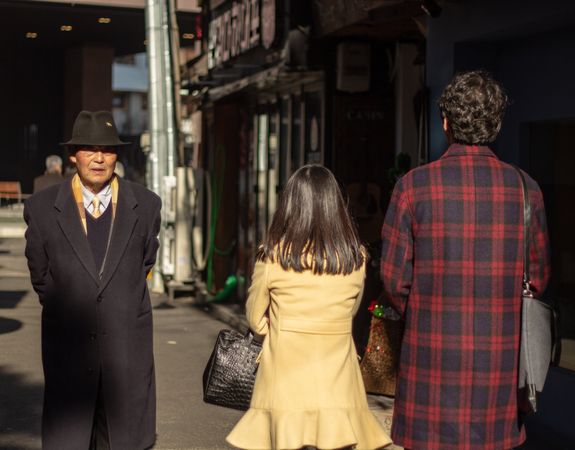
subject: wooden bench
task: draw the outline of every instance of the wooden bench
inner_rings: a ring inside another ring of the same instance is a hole
[[[29,197],[29,194],[23,194],[21,191],[21,186],[19,181],[0,181],[0,205],[4,199],[9,200],[17,200],[17,203],[21,203],[23,199]]]

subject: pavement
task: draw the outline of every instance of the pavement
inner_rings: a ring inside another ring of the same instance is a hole
[[[23,212],[23,203],[15,203],[9,206],[0,207],[0,238],[16,238],[23,237],[26,229],[26,225],[22,218]]]

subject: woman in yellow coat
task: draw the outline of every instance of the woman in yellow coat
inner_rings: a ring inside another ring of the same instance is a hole
[[[362,450],[382,448],[392,442],[369,409],[351,332],[352,318],[359,304],[365,273],[365,255],[333,174],[323,166],[309,165],[299,169],[288,181],[266,238],[258,253],[246,307],[246,313],[250,327],[256,334],[265,336],[250,408],[227,437],[227,441],[235,447],[252,450],[275,449],[298,449],[308,446],[320,449],[356,448]]]

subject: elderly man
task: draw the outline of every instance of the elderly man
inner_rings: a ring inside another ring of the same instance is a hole
[[[517,395],[523,255],[523,196],[520,176],[512,166],[499,160],[486,144],[495,141],[508,100],[502,87],[485,72],[473,71],[457,75],[445,89],[439,101],[444,130],[451,145],[439,160],[413,170],[397,181],[382,231],[383,246],[381,270],[385,288],[397,309],[405,315],[405,329],[402,346],[392,430],[392,441],[408,449],[443,450],[503,450],[519,446],[525,437],[518,415]],[[532,288],[539,293],[545,289],[549,275],[548,245],[543,197],[536,182],[525,173],[532,210],[530,265]]]
[[[42,305],[42,354],[45,382],[42,434],[43,450],[74,450],[91,449],[136,450],[151,447],[155,440],[155,380],[152,347],[152,313],[146,278],[155,261],[157,251],[161,201],[157,196],[142,186],[125,181],[114,175],[117,149],[126,144],[119,139],[111,113],[82,111],[75,120],[72,139],[64,144],[70,149],[70,158],[78,173],[71,179],[35,194],[26,201],[24,216],[28,226],[26,234],[26,254],[32,283]]]
[[[34,193],[54,185],[59,184],[64,180],[62,173],[62,159],[57,155],[49,155],[45,161],[46,170],[44,174],[39,176],[34,179],[33,188]]]

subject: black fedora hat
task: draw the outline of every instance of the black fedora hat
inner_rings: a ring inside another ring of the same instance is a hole
[[[120,140],[118,134],[113,118],[112,113],[108,111],[98,111],[94,112],[88,111],[81,111],[76,118],[73,126],[72,137],[68,142],[61,143],[61,145],[76,146],[118,146],[129,145],[129,142],[124,142]]]

